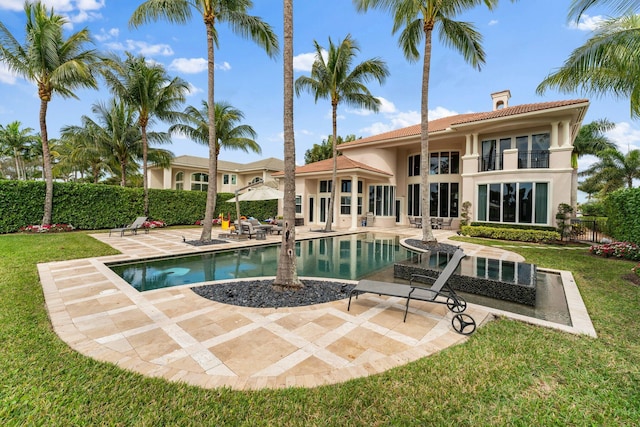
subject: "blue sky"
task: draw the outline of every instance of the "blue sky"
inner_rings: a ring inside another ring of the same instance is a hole
[[[546,0],[511,2],[504,0],[492,13],[481,6],[462,15],[457,19],[473,23],[482,36],[487,62],[479,72],[467,64],[459,53],[443,45],[434,37],[430,87],[430,119],[460,113],[491,110],[491,93],[507,89],[511,91],[510,105],[583,98],[584,94],[549,91],[542,96],[535,94],[536,87],[547,74],[562,64],[571,51],[586,41],[594,24],[606,16],[606,10],[593,10],[577,24],[566,21],[570,1]],[[313,40],[326,47],[330,36],[336,44],[350,33],[361,47],[358,62],[378,56],[386,61],[391,73],[385,85],[369,84],[370,91],[382,101],[381,111],[377,114],[357,110],[344,105],[339,106],[338,131],[340,135],[354,134],[362,137],[419,123],[422,62],[410,63],[404,57],[391,30],[391,17],[379,12],[358,14],[350,0],[297,0],[294,5],[294,48],[296,77],[308,73],[313,59]],[[69,31],[89,27],[98,50],[141,54],[164,65],[172,75],[179,75],[193,86],[186,103],[197,107],[206,96],[206,50],[205,29],[200,16],[195,13],[190,25],[171,25],[163,22],[147,24],[135,30],[128,27],[129,16],[140,2],[105,0],[48,0],[44,2],[69,19]],[[246,162],[266,157],[283,158],[282,117],[282,56],[272,59],[252,42],[233,34],[223,22],[218,25],[220,47],[216,51],[216,101],[225,100],[245,113],[245,122],[257,131],[263,155],[223,151],[219,157],[224,160]],[[39,102],[34,85],[12,75],[0,64],[0,125],[19,119],[24,125],[39,130],[38,120]],[[296,157],[298,164],[303,164],[304,152],[332,132],[329,100],[314,101],[312,95],[302,94],[295,102]],[[617,125],[609,135],[623,150],[640,148],[640,125],[630,120],[628,100],[605,97],[593,99],[584,123],[605,117]],[[50,137],[57,137],[62,126],[80,124],[81,115],[91,115],[91,104],[111,97],[106,88],[96,91],[83,90],[78,92],[79,100],[56,98],[48,105],[48,128]],[[22,0],[0,0],[0,20],[22,43],[25,20]],[[255,7],[251,12],[269,23],[282,41],[282,0],[254,0]],[[207,157],[206,147],[179,137],[174,137],[172,146],[165,146],[177,155],[187,154]],[[168,125],[156,123],[154,130],[164,130]],[[586,167],[593,159],[583,159],[581,168]]]

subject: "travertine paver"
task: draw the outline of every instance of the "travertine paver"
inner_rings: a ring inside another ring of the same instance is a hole
[[[58,335],[76,350],[96,359],[115,363],[122,367],[147,375],[207,387],[227,386],[237,389],[277,388],[295,386],[308,387],[345,381],[352,378],[375,374],[431,354],[449,346],[464,342],[466,338],[454,332],[451,326],[451,315],[444,306],[419,302],[413,303],[406,323],[402,322],[404,307],[403,300],[367,294],[359,296],[348,313],[346,300],[306,307],[271,309],[258,309],[226,305],[199,297],[187,286],[139,293],[107,268],[105,262],[202,251],[206,249],[186,245],[183,240],[196,240],[201,230],[195,229],[157,230],[135,236],[116,237],[103,233],[93,236],[121,251],[121,255],[44,264],[38,266],[50,318]],[[498,249],[487,250],[480,246],[463,244],[466,254],[489,254],[498,258],[521,261],[517,254]],[[491,310],[470,304],[468,311],[480,325],[492,317]],[[375,230],[390,231],[415,237],[416,229]],[[229,242],[229,248],[262,242]],[[271,242],[279,242],[279,236],[267,236]],[[440,231],[438,239],[443,240],[449,233]],[[297,236],[308,237],[312,235],[301,230]],[[587,324],[579,332],[590,333]]]

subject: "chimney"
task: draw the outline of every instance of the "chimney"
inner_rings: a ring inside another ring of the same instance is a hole
[[[499,110],[508,107],[508,100],[510,99],[511,95],[509,90],[503,90],[505,91],[496,92],[491,94],[493,106],[493,111]]]

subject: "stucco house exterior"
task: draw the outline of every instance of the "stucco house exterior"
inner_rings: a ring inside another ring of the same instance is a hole
[[[555,214],[560,203],[574,204],[577,190],[572,182],[571,156],[573,144],[589,105],[588,99],[569,100],[509,106],[510,92],[506,90],[491,94],[492,106],[491,111],[461,114],[429,121],[429,171],[422,171],[420,159],[420,124],[361,139],[339,145],[337,192],[333,218],[335,227],[355,229],[362,226],[367,214],[375,226],[409,225],[409,217],[420,216],[420,173],[429,173],[430,196],[430,216],[453,219],[453,228],[459,225],[462,203],[470,201],[472,221],[533,225],[555,226]],[[296,211],[307,225],[324,225],[331,188],[332,159],[296,168]],[[274,178],[282,177],[283,173],[274,173]]]
[[[174,158],[169,168],[163,168],[156,166],[150,166],[148,170],[149,188],[199,191],[206,191],[209,183],[208,168],[208,159],[194,156],[182,155]],[[284,171],[284,161],[276,158],[268,158],[246,164],[219,160],[217,167],[217,189],[219,193],[226,192],[232,193],[241,188],[258,180],[273,181],[272,174]]]

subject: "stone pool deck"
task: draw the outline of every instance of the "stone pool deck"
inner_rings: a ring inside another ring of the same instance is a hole
[[[289,387],[310,387],[341,382],[378,373],[432,354],[450,346],[462,343],[468,338],[456,333],[451,326],[451,315],[443,305],[413,302],[406,324],[403,320],[404,300],[367,294],[360,296],[347,312],[347,300],[297,308],[259,309],[226,305],[199,297],[187,285],[139,293],[105,266],[106,262],[209,251],[214,247],[195,247],[182,241],[199,239],[200,228],[184,229],[156,229],[147,234],[121,237],[100,233],[91,236],[119,250],[121,255],[39,264],[38,268],[48,311],[54,330],[69,346],[84,355],[142,374],[209,388],[225,386],[240,390]],[[569,327],[470,304],[467,312],[473,316],[480,326],[498,314],[570,332],[596,336],[570,272],[562,272],[573,325]],[[520,255],[502,249],[450,242],[462,246],[466,254],[522,262]],[[216,250],[280,242],[281,236],[268,235],[266,240],[237,241],[215,246]],[[408,228],[367,228],[359,231],[389,232],[406,238],[419,236],[420,230]],[[327,235],[310,231],[307,227],[297,227],[296,234],[299,239]],[[435,230],[438,241],[445,242],[451,231]]]

